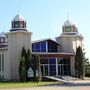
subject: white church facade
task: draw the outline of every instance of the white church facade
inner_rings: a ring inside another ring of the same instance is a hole
[[[70,22],[69,20],[65,21],[65,22],[62,28],[62,34],[60,36],[56,37],[56,41],[50,39],[46,39],[34,41],[32,43],[31,39],[32,33],[27,30],[27,25],[25,20],[22,16],[18,15],[16,15],[12,21],[10,32],[6,33],[0,33],[0,80],[19,80],[19,71],[18,73],[19,63],[20,61],[22,48],[25,47],[26,50],[30,49],[32,53],[38,52],[39,56],[40,54],[40,58],[41,66],[42,76],[56,76],[58,77],[62,75],[74,75],[75,73],[75,56],[76,48],[79,46],[83,47],[82,46],[83,37],[79,34],[75,25],[71,23]],[[63,62],[62,64],[60,61],[60,59]],[[68,71],[67,69],[68,67]],[[66,62],[68,63],[65,63]]]

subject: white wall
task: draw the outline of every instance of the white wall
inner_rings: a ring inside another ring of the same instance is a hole
[[[70,63],[71,75],[75,75],[75,57],[73,56],[71,56],[70,61]]]
[[[76,48],[79,46],[83,47],[82,46],[82,40],[81,36],[77,35],[77,36],[63,35],[59,36],[61,37],[56,38],[56,41],[62,44],[63,48],[62,46],[62,51],[65,52],[72,53],[76,52]]]
[[[73,52],[73,43],[72,45],[73,41],[72,43],[72,38],[68,37],[59,37],[55,40],[58,42],[60,41],[63,47],[62,46],[62,51],[65,52],[69,52],[69,53]]]
[[[16,32],[11,32],[7,34],[8,36],[8,49],[9,57],[11,65],[10,64],[11,72],[11,79],[14,80],[18,80],[19,79],[19,75],[18,71],[20,59],[21,57],[21,53],[23,46],[24,46],[26,50],[29,49],[31,50],[31,33],[27,31],[14,31]]]
[[[1,78],[3,74],[4,77],[4,80],[10,80],[11,76],[10,71],[10,60],[8,58],[8,48],[6,49],[0,50],[1,60],[1,69],[0,74]],[[2,72],[2,53],[4,56],[4,70]]]

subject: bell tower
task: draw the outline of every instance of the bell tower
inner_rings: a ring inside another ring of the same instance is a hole
[[[75,24],[72,23],[68,20],[66,20],[63,25],[62,28],[62,33],[58,38],[57,36],[56,41],[60,43],[61,42],[63,46],[62,50],[63,52],[74,53],[76,52],[76,48],[80,46],[82,47],[83,46],[82,42],[83,40],[83,36],[79,34],[79,33],[75,25]]]
[[[8,53],[9,59],[11,64],[10,65],[11,70],[10,71],[11,75],[10,73],[11,77],[11,79],[14,80],[18,80],[19,78],[19,74],[18,69],[20,61],[22,49],[24,47],[27,51],[29,49],[31,52],[31,37],[32,33],[27,30],[26,26],[26,22],[22,16],[18,15],[16,15],[12,21],[11,24],[11,28],[9,33],[7,33],[8,39]]]

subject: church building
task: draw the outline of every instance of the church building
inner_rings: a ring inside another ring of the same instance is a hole
[[[3,33],[5,32],[0,33],[0,80],[19,80],[19,71],[18,73],[19,63],[20,61],[22,48],[25,47],[26,50],[30,49],[32,53],[38,53],[40,57],[40,61],[41,67],[42,77],[49,76],[53,76],[57,77],[69,75],[71,76],[75,74],[75,56],[76,48],[79,46],[83,47],[82,46],[83,37],[79,34],[79,33],[76,26],[69,21],[70,20],[65,21],[65,22],[62,27],[62,31],[61,35],[55,38],[55,40],[49,39],[45,39],[33,41],[31,41],[32,32],[29,32],[29,30],[27,30],[27,23],[25,19],[21,16],[17,14],[11,22],[11,28],[9,32],[7,33]]]

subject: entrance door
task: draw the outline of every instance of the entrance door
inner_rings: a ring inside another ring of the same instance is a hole
[[[62,64],[60,65],[58,65],[58,76],[60,76],[64,75],[64,68]]]
[[[41,68],[42,76],[48,76],[48,65],[41,65]]]

